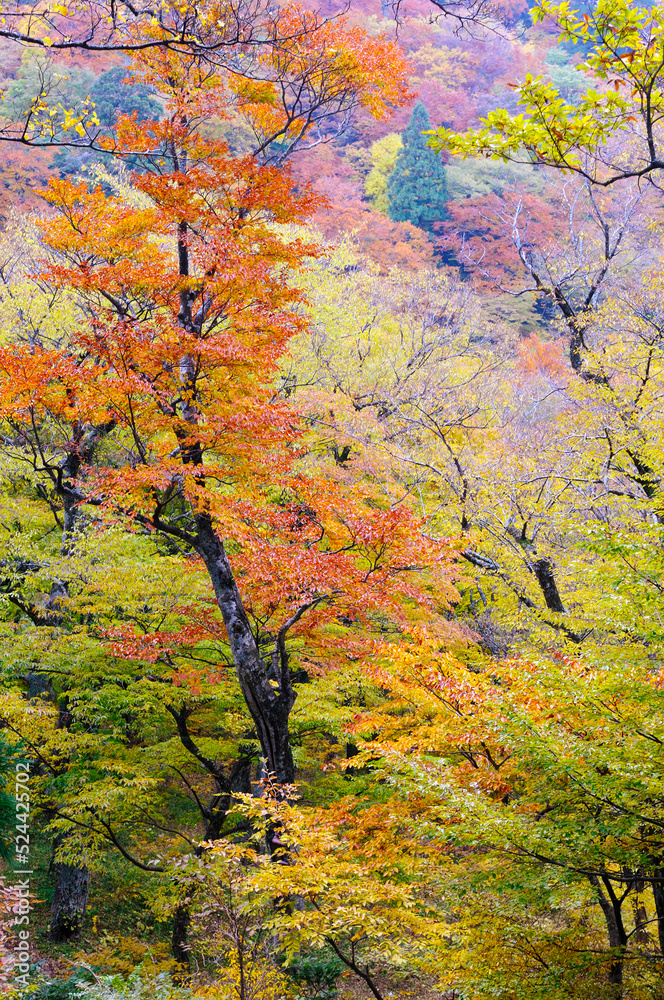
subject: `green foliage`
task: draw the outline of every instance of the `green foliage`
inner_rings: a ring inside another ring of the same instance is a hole
[[[4,736],[0,735],[0,858],[9,861],[14,840],[16,819],[15,808],[15,801],[11,793],[3,788],[3,784],[11,788],[12,780],[14,776],[14,764],[17,759],[16,747],[7,741]]]
[[[322,950],[316,953],[302,956],[287,968],[289,974],[300,988],[305,990],[303,996],[312,1000],[334,1000],[338,993],[337,982],[344,968],[343,963],[330,951]]]
[[[587,88],[587,77],[577,69],[572,60],[572,56],[561,46],[550,48],[546,57],[547,71],[550,79],[563,98],[573,104],[580,99]]]
[[[517,164],[512,164],[508,167],[503,163],[472,156],[464,160],[453,156],[446,166],[448,200],[461,202],[468,198],[479,198],[494,194],[501,196],[508,189],[515,186],[534,193],[541,193],[545,186],[542,174],[534,166]]]
[[[393,221],[407,221],[430,232],[435,223],[446,218],[447,188],[445,170],[441,160],[431,151],[423,134],[430,126],[428,113],[422,103],[418,102],[413,111],[408,125],[402,136],[403,148],[399,151],[394,168],[387,183],[388,214]]]
[[[128,977],[100,975],[87,968],[78,969],[72,976],[64,979],[36,982],[35,986],[17,995],[22,1000],[86,1000],[190,1000],[192,993],[189,989],[177,987],[168,973],[155,974],[149,970],[139,966]]]
[[[15,79],[11,81],[3,94],[3,102],[0,108],[1,116],[11,120],[25,120],[30,113],[35,98],[41,95],[52,106],[58,103],[68,109],[79,107],[88,97],[96,79],[90,71],[73,68],[63,63],[56,63],[47,55],[41,53],[35,54],[34,50],[26,49],[23,56],[22,64]]]
[[[84,985],[78,995],[87,1000],[188,1000],[193,995],[189,989],[175,986],[172,977],[166,973],[154,975],[139,967],[126,978],[120,977],[95,977],[94,983]]]
[[[127,81],[127,76],[130,71],[121,67],[115,67],[99,75],[90,90],[90,97],[93,103],[101,125],[110,127],[114,125],[119,115],[136,115],[138,122],[158,120],[162,108],[150,88],[138,81]]]
[[[65,978],[51,980],[36,978],[28,989],[20,991],[17,995],[22,1000],[78,1000],[82,995],[86,995],[85,990],[96,982],[94,976],[88,969],[80,969]]]

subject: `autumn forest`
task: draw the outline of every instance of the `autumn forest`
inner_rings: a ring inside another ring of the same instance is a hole
[[[664,1000],[664,6],[627,0],[405,0],[2,0],[0,33],[0,994],[25,1000]]]

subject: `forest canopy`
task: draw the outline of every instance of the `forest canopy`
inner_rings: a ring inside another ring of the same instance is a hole
[[[67,6],[17,2],[3,5],[0,194],[0,990],[24,1000],[389,1000],[664,1000],[664,548],[664,243],[661,214],[664,8],[627,2],[462,4],[413,0],[313,5],[255,0],[150,5],[81,0]]]

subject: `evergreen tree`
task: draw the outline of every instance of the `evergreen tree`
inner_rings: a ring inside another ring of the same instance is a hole
[[[430,128],[428,112],[422,103],[418,102],[413,111],[408,125],[402,135],[403,147],[397,158],[395,168],[388,181],[387,188],[390,219],[399,222],[407,221],[423,229],[431,231],[435,223],[447,217],[445,206],[447,198],[446,173],[440,156],[427,146],[427,139],[422,133]]]

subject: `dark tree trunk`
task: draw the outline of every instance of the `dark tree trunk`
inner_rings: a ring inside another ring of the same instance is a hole
[[[188,932],[190,920],[189,908],[185,905],[179,905],[176,910],[174,916],[172,936],[172,954],[175,961],[185,969],[189,968],[190,960],[188,942]]]
[[[23,676],[23,678],[27,684],[27,696],[28,700],[39,699],[55,702],[55,694],[52,683],[49,676],[35,671],[30,671]]]
[[[89,890],[89,872],[86,866],[80,867],[64,863],[58,863],[54,866],[57,873],[57,877],[51,910],[52,917],[49,929],[49,939],[54,942],[65,942],[77,937],[80,933],[87,906]]]
[[[555,578],[553,565],[550,559],[544,557],[537,560],[533,566],[534,572],[545,600],[547,606],[550,610],[562,614],[566,612],[560,596]]]
[[[197,515],[197,548],[207,568],[223,618],[237,674],[243,695],[256,728],[267,770],[279,784],[291,784],[294,780],[295,773],[289,734],[289,715],[295,700],[286,656],[283,650],[275,669],[269,678],[267,665],[263,662],[236,584],[224,547],[207,515]]]
[[[77,866],[66,863],[57,863],[52,867],[56,874],[56,881],[51,910],[51,920],[49,928],[49,940],[56,942],[67,941],[78,937],[87,907],[89,888],[89,871],[86,865]],[[47,699],[55,703],[56,697],[50,678],[44,674],[31,671],[25,675],[29,699]],[[66,728],[71,719],[64,699],[59,706],[58,728]],[[55,847],[60,843],[65,835],[61,835],[56,841]]]
[[[54,867],[56,874],[56,882],[51,911],[52,917],[49,932],[50,939],[54,941],[66,941],[78,936],[86,911],[89,893],[90,881],[89,869],[85,864],[73,865],[65,863],[56,863]],[[66,695],[58,703],[58,728],[69,729],[72,719],[69,709],[68,699]],[[55,842],[55,847],[64,840],[67,834],[62,834]]]
[[[114,422],[97,427],[74,429],[70,450],[60,464],[61,474],[58,491],[62,500],[63,528],[61,551],[62,556],[70,556],[81,521],[80,495],[75,483],[83,462],[91,462],[98,443],[113,427]],[[68,941],[79,936],[87,907],[90,883],[88,866],[57,863],[53,866],[56,873],[56,882],[52,904],[49,940],[56,942]],[[47,615],[44,624],[60,625],[62,604],[69,597],[67,582],[54,580],[46,603]],[[26,675],[29,698],[39,697],[57,701],[50,677],[32,672]],[[68,728],[72,719],[66,695],[59,703],[58,728]]]
[[[664,957],[664,868],[655,869],[654,875],[656,880],[652,882],[654,900],[657,919],[658,939],[661,952]]]
[[[256,729],[268,772],[280,785],[294,782],[294,766],[289,734],[289,715],[295,700],[284,645],[280,644],[270,677],[263,661],[240,595],[221,539],[216,532],[209,513],[202,511],[195,515],[196,533],[194,544],[207,569],[223,619],[241,689]],[[180,362],[180,370],[188,401],[182,405],[181,416],[188,424],[195,425],[198,416],[195,366],[191,357],[183,357]],[[189,334],[196,329],[197,320],[192,314],[192,304],[197,296],[187,287],[180,292],[179,326]],[[187,223],[183,220],[178,227],[178,251],[179,273],[184,277],[189,276],[189,251],[187,243]],[[182,460],[185,465],[202,466],[202,450],[199,442],[184,444],[179,434],[182,450]],[[173,155],[173,167],[176,172],[182,170],[178,160]]]
[[[195,796],[205,827],[202,841],[196,848],[194,854],[199,857],[203,855],[206,843],[219,839],[234,792],[247,792],[251,790],[251,768],[253,752],[242,753],[226,776],[222,765],[203,753],[192,737],[187,724],[191,710],[184,703],[178,708],[166,706],[176,723],[179,737],[183,746],[214,780],[216,791],[205,805],[196,794]],[[186,982],[189,962],[188,932],[190,921],[190,902],[181,901],[174,913],[171,947],[172,956],[181,968],[175,975],[175,980]]]
[[[598,900],[605,918],[609,943],[613,956],[609,967],[608,980],[609,990],[606,997],[612,1000],[622,1000],[623,992],[623,979],[624,959],[627,943],[627,936],[623,922],[621,902],[616,896],[610,879],[602,877],[601,882],[607,892],[603,890],[599,877],[594,876],[589,879],[597,891]]]
[[[234,793],[251,794],[252,788],[252,769],[253,757],[249,753],[247,756],[240,759],[234,768],[231,777],[231,791]]]

